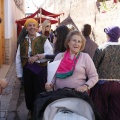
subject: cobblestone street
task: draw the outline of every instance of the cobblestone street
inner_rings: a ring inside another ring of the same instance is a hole
[[[8,80],[8,85],[4,90],[2,95],[0,95],[0,120],[27,120],[27,114],[28,112],[25,105],[24,96],[24,90],[21,90],[20,87],[20,83],[16,77],[15,66],[14,62],[9,69],[7,75],[6,73],[7,82]]]

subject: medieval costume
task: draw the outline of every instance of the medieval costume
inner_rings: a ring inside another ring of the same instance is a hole
[[[33,111],[34,102],[38,93],[45,91],[45,89],[44,87],[47,80],[47,63],[39,63],[39,61],[37,57],[37,54],[42,54],[40,53],[49,54],[53,54],[53,50],[52,47],[49,42],[44,35],[41,35],[35,31],[34,27],[37,28],[34,25],[35,24],[37,27],[36,23],[37,24],[35,20],[31,18],[26,21],[25,25],[26,29],[28,27],[30,27],[28,33],[24,39],[18,46],[18,48],[16,56],[16,65],[17,77],[19,78],[23,77],[24,81],[24,85],[25,97],[26,105],[28,109],[28,110]],[[36,58],[34,62],[30,63],[29,61],[32,57]],[[29,32],[31,32],[30,34],[31,34],[35,33],[33,38],[32,39],[29,37]],[[29,26],[27,26],[31,23],[35,23],[33,25]]]
[[[96,50],[95,55],[93,59],[99,76],[99,81],[97,85],[92,89],[91,94],[92,99],[102,116],[103,118],[103,120],[119,120],[120,118],[120,103],[119,105],[120,97],[120,59],[120,44],[118,43],[118,39],[120,36],[120,28],[116,26],[107,28],[104,29],[105,33],[110,37],[108,37],[108,41],[101,46]]]

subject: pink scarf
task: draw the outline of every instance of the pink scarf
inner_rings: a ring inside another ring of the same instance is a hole
[[[56,77],[59,78],[63,79],[72,75],[74,71],[75,67],[76,64],[79,56],[80,52],[79,52],[76,57],[75,55],[73,59],[70,58],[70,52],[71,51],[67,50],[64,55],[63,59],[62,59],[60,64],[56,72]]]

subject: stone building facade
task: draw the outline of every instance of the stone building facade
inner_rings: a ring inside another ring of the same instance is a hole
[[[0,16],[2,20],[2,21],[0,25],[0,67],[4,64],[9,65],[14,61],[16,52],[17,42],[17,26],[15,22],[15,21],[24,17],[25,17],[25,1],[23,0],[0,0]]]
[[[120,2],[113,4],[113,0],[108,0],[106,3],[107,8],[104,8],[108,11],[104,13],[103,4],[102,2],[96,2],[101,0],[45,0],[41,7],[46,10],[53,13],[63,13],[64,11],[64,15],[61,15],[60,19],[60,23],[63,24],[70,26],[72,25],[76,29],[81,30],[83,25],[87,23],[92,25],[92,34],[91,36],[95,42],[99,45],[103,44],[103,43],[106,39],[105,33],[103,31],[104,28],[111,25],[120,25]],[[0,0],[0,17],[2,18],[2,22],[0,25],[0,68],[2,64],[9,64],[13,62],[15,57],[17,44],[17,26],[15,23],[15,21],[21,18],[25,18],[24,3],[26,1],[22,0]],[[57,26],[57,23],[56,25],[53,26]]]
[[[90,23],[93,29],[92,36],[94,41],[100,45],[103,44],[103,43],[106,39],[105,33],[103,31],[104,28],[111,25],[119,25],[120,27],[120,2],[113,4],[113,0],[106,1],[106,5],[105,9],[103,6],[103,2],[99,2],[96,0],[60,0],[45,0],[44,4],[41,6],[45,9],[51,12],[57,13],[61,13],[63,12],[65,13],[63,17],[62,15],[60,19],[61,23],[61,24],[65,24],[68,25],[72,24],[76,29],[81,30],[83,25],[84,24],[88,23],[89,25]]]

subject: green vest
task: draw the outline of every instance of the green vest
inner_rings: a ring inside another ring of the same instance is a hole
[[[35,56],[33,55],[44,53],[44,44],[46,40],[46,37],[43,35],[37,37],[32,41],[31,45],[32,49],[32,56]],[[28,51],[29,43],[26,38],[25,38],[23,42],[21,43],[20,44],[20,54],[22,66],[25,67],[23,66],[27,63],[28,59],[27,60],[28,56]]]

